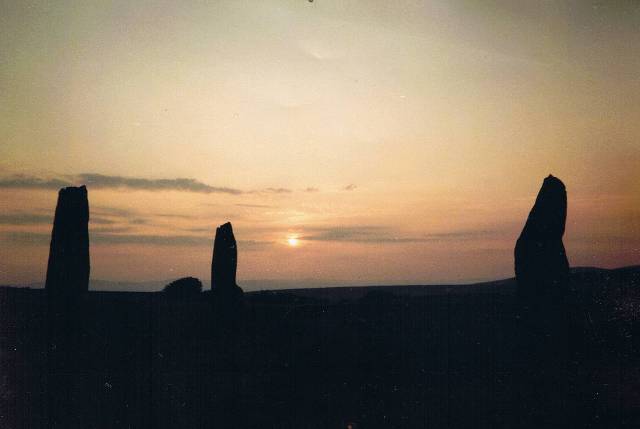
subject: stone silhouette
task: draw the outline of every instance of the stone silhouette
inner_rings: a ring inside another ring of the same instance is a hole
[[[550,174],[544,181],[525,225],[515,246],[515,271],[520,295],[533,298],[561,294],[566,291],[569,275],[569,265],[562,239],[565,229],[565,224],[567,212],[567,197],[565,187],[561,180]]]
[[[518,427],[567,427],[566,415],[561,405],[567,392],[568,332],[568,300],[569,265],[562,240],[567,212],[567,198],[565,185],[557,178],[550,175],[545,179],[515,247],[515,269],[518,291],[520,320],[516,345],[517,360],[523,364],[517,377],[518,393]]]
[[[62,188],[59,192],[52,233],[45,287],[49,294],[58,296],[65,295],[78,295],[88,290],[90,266],[88,224],[89,220],[89,208],[86,186]]]
[[[237,257],[237,250],[236,241],[233,232],[231,223],[227,222],[216,229],[214,244],[212,263],[211,286],[213,290],[223,290],[231,288],[236,285]]]
[[[192,277],[185,277],[174,281],[165,286],[163,292],[168,296],[179,299],[187,299],[197,297],[199,296],[202,290],[202,284],[199,279]]]
[[[228,297],[242,295],[242,290],[236,285],[237,257],[237,247],[231,223],[227,222],[217,228],[214,243],[212,263],[211,284],[212,292],[220,297]]]

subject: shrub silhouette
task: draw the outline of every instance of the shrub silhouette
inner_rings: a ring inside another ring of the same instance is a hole
[[[202,284],[199,279],[192,277],[184,277],[186,278],[181,278],[170,283],[164,287],[163,292],[164,293],[169,296],[180,299],[184,299],[193,298],[199,296],[202,290]]]

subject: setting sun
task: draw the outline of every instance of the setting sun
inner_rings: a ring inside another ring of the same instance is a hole
[[[298,238],[294,237],[289,237],[287,240],[288,245],[292,247],[294,247],[298,246],[299,242]]]

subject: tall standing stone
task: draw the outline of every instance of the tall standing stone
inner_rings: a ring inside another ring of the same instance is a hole
[[[236,283],[237,259],[237,249],[231,223],[225,223],[217,228],[214,244],[212,263],[211,285],[214,310],[218,318],[218,328],[227,336],[229,353],[234,350],[235,338],[235,332],[240,319],[240,309],[243,303],[243,291]]]
[[[45,287],[48,295],[47,318],[47,397],[48,421],[56,427],[74,427],[78,426],[77,413],[82,402],[69,378],[60,378],[59,374],[70,374],[83,365],[83,359],[77,351],[82,350],[83,337],[81,333],[85,315],[82,305],[82,295],[88,290],[90,267],[88,226],[89,214],[87,191],[86,186],[62,188],[59,192],[52,231]]]
[[[567,380],[569,351],[568,318],[570,308],[568,299],[569,265],[562,240],[565,229],[567,210],[567,196],[564,184],[558,179],[549,175],[544,182],[515,247],[515,269],[518,289],[519,307],[518,329],[514,351],[516,359],[522,364],[515,381],[518,390],[517,415],[520,420],[514,427],[566,427],[569,423],[563,404],[567,404],[568,386]]]
[[[212,262],[211,285],[213,291],[223,292],[233,289],[236,285],[237,257],[237,252],[236,241],[233,232],[231,223],[227,222],[217,228],[215,237]]]
[[[87,291],[89,282],[90,266],[88,225],[89,219],[89,208],[86,186],[62,188],[59,192],[52,233],[45,287],[48,293],[55,295],[77,295]]]
[[[550,174],[544,181],[525,225],[515,246],[515,272],[520,296],[532,299],[561,295],[566,292],[569,276],[569,265],[562,239],[565,229],[567,210],[567,197],[565,187],[561,180]]]

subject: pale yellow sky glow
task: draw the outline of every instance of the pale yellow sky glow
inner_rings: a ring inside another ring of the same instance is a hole
[[[571,264],[609,267],[640,264],[640,40],[640,5],[634,2],[515,2],[431,1],[267,0],[199,2],[2,2],[0,14],[0,284],[39,282],[44,278],[52,218],[59,184],[87,184],[90,193],[92,279],[120,281],[166,280],[189,275],[208,281],[215,226],[231,220],[239,243],[239,280],[283,280],[308,284],[372,284],[464,282],[513,276],[513,247],[544,177],[551,173],[565,181],[570,199],[565,243]]]

